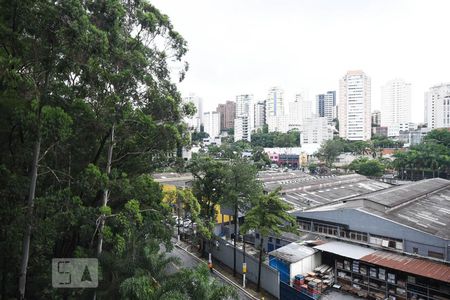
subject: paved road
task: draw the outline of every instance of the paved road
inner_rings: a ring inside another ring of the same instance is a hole
[[[177,247],[174,247],[172,251],[167,255],[171,256],[175,256],[180,258],[181,262],[181,267],[190,268],[196,267],[196,266],[201,263],[195,258],[191,255],[185,251]],[[246,294],[240,289],[239,288],[235,288],[238,294],[240,300],[254,300]],[[220,282],[227,285],[232,285],[229,283],[224,279],[215,273],[213,276]],[[179,267],[172,265],[169,270],[169,272],[176,272],[176,271]]]

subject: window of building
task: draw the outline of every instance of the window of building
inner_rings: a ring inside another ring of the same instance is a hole
[[[440,253],[432,251],[429,250],[428,252],[428,256],[431,257],[435,258],[442,259],[444,258],[443,253]]]
[[[268,240],[270,241],[268,242],[270,242],[274,241],[273,240],[272,236],[271,238],[270,236]]]
[[[411,251],[415,254],[418,254],[418,249],[419,248],[413,247],[413,251]]]
[[[260,237],[259,233],[256,233],[255,236],[256,239],[259,239]]]
[[[280,244],[280,239],[276,239],[276,244]]]

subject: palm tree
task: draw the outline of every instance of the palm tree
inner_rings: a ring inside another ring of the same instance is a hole
[[[121,257],[114,255],[109,252],[103,253],[101,258],[102,264],[102,271],[106,289],[98,292],[99,297],[109,299],[121,298],[136,299],[148,299],[153,292],[160,287],[161,283],[166,279],[168,275],[166,271],[170,264],[179,264],[179,258],[166,256],[165,252],[161,252],[159,244],[153,242],[146,242],[144,247],[141,242],[135,250],[128,248],[124,252]]]
[[[266,195],[260,195],[256,200],[256,202],[246,215],[244,223],[241,228],[241,229],[244,234],[252,230],[258,231],[260,235],[259,256],[258,276],[257,285],[257,290],[259,293],[260,289],[261,270],[263,255],[263,246],[264,238],[271,234],[278,236],[285,231],[294,231],[295,219],[287,212],[292,207],[279,197],[280,187],[274,191]]]
[[[216,279],[212,278],[208,269],[208,268],[203,264],[194,269],[183,269],[164,282],[151,299],[171,300],[176,299],[187,299],[198,300],[196,299],[213,300],[238,299],[238,296],[235,290],[230,286],[219,283]]]

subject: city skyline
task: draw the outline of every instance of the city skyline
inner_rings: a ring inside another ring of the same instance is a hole
[[[390,79],[401,78],[412,84],[412,122],[423,122],[423,94],[432,86],[450,81],[446,70],[450,69],[450,60],[446,59],[449,42],[441,37],[447,25],[445,13],[450,7],[449,1],[313,1],[309,2],[293,1],[228,1],[224,4],[205,1],[184,2],[175,0],[152,1],[162,12],[170,16],[175,28],[187,39],[189,50],[187,56],[190,66],[185,80],[178,86],[184,97],[193,92],[204,99],[205,111],[213,110],[218,104],[233,99],[240,94],[253,94],[255,101],[265,100],[269,88],[277,86],[283,89],[286,102],[294,101],[296,93],[302,93],[310,100],[314,100],[316,95],[329,90],[338,90],[340,78],[349,70],[362,70],[372,78],[372,110],[381,108],[381,86]],[[351,25],[351,34],[343,30]],[[429,44],[434,40],[439,42],[435,44]]]

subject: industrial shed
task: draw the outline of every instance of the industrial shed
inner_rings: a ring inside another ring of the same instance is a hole
[[[303,211],[299,210],[293,213],[296,217],[302,231],[370,246],[377,249],[385,249],[401,253],[407,253],[440,261],[450,262],[450,181],[443,179],[435,178],[382,190],[347,199],[334,202]]]
[[[321,255],[314,249],[296,242],[294,242],[270,252],[269,253],[269,265],[280,272],[280,280],[288,284],[292,282],[295,276],[299,274],[305,274],[312,271],[313,269],[321,264]]]

